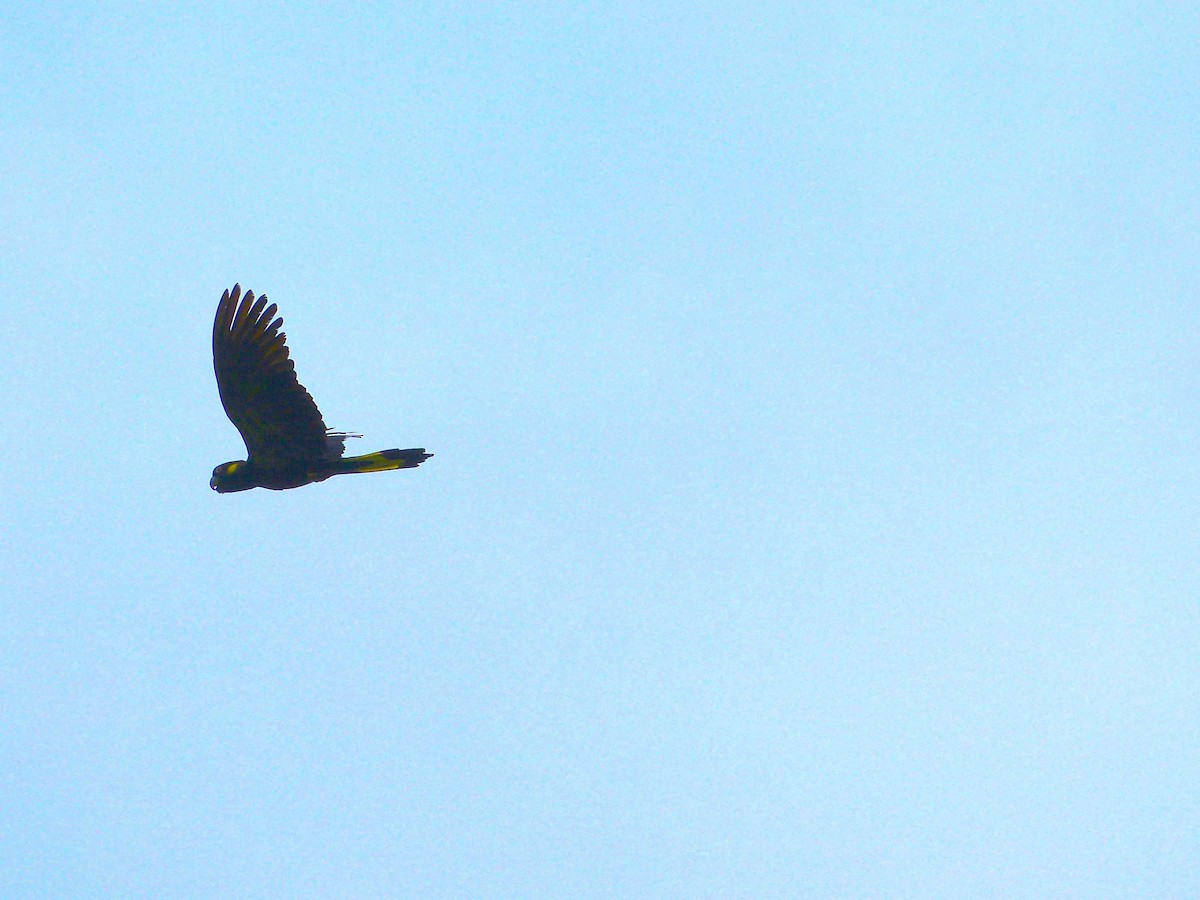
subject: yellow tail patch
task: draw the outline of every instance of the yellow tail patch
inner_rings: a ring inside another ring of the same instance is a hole
[[[338,473],[362,473],[416,467],[433,455],[421,448],[402,450],[386,450],[364,455],[345,458],[339,461]]]

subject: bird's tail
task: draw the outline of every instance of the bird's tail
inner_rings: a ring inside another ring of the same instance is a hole
[[[361,473],[416,467],[432,456],[422,448],[413,449],[391,449],[363,455],[342,458],[332,462],[332,474]]]

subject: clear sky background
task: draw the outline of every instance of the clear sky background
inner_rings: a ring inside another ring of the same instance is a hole
[[[0,894],[6,897],[1178,896],[1200,892],[1200,317],[1200,9],[1176,2],[721,4],[7,4],[0,16],[0,374],[8,461],[0,470]],[[210,470],[245,451],[220,405],[210,363],[215,303],[235,280],[279,303],[299,372],[331,426],[366,433],[358,451],[422,445],[437,455],[418,470],[341,478],[295,491],[215,495]]]

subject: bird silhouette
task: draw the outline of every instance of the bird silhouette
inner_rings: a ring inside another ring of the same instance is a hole
[[[225,291],[218,306],[213,327],[214,368],[222,405],[246,444],[247,459],[223,463],[215,468],[209,486],[222,494],[260,487],[279,491],[322,481],[334,475],[416,467],[431,456],[424,448],[386,450],[359,456],[344,457],[345,441],[362,435],[329,430],[310,394],[298,381],[275,303],[269,304],[265,293],[257,298],[251,290],[242,295],[239,284]]]

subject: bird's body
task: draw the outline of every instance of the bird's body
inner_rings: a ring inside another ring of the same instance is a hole
[[[328,430],[312,397],[298,381],[279,318],[274,318],[278,307],[248,291],[242,297],[239,284],[223,294],[214,322],[213,337],[214,367],[223,407],[245,441],[248,459],[224,463],[215,468],[209,486],[222,493],[261,487],[279,491],[325,480],[334,475],[415,467],[431,456],[423,448],[387,450],[360,456],[343,457],[345,440],[361,435]]]

